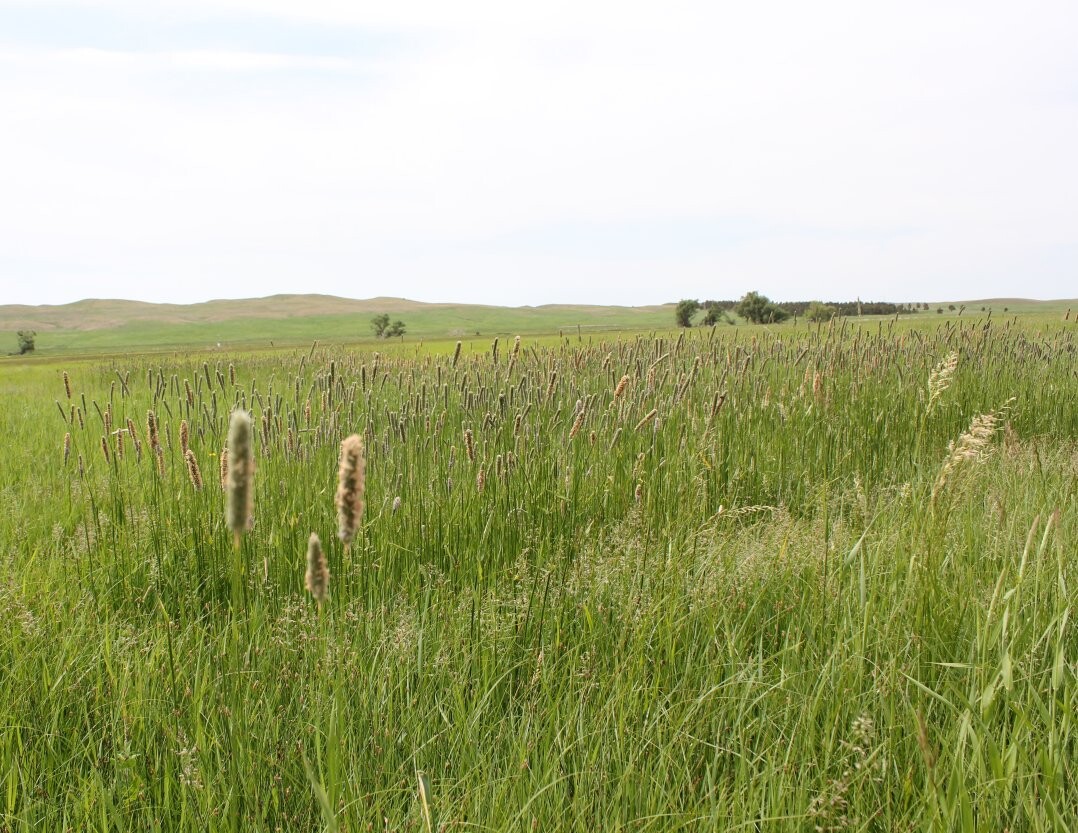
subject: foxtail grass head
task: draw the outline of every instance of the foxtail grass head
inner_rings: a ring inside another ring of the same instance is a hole
[[[342,441],[341,446],[338,477],[339,481],[336,497],[336,505],[338,512],[338,538],[347,545],[353,540],[360,525],[364,509],[365,475],[365,456],[362,438],[356,433]]]
[[[230,417],[228,440],[228,469],[226,503],[226,516],[227,524],[237,538],[252,526],[253,494],[253,433],[251,416],[247,411],[235,410]]]
[[[196,491],[200,491],[203,486],[203,481],[200,469],[197,462],[196,456],[193,450],[188,448],[184,454],[184,458],[187,466],[189,478]]]
[[[307,553],[307,568],[305,576],[305,586],[315,600],[320,604],[324,602],[328,594],[328,588],[330,575],[320,539],[316,533],[312,533],[309,539]]]

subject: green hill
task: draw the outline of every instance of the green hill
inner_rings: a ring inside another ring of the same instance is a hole
[[[106,352],[129,349],[229,346],[308,343],[313,340],[342,342],[371,339],[370,318],[383,312],[406,323],[408,339],[444,339],[567,331],[580,332],[668,327],[673,323],[672,304],[640,307],[548,305],[535,307],[511,307],[421,302],[387,297],[359,300],[322,295],[278,295],[265,298],[215,301],[188,305],[156,304],[135,301],[90,299],[57,306],[0,305],[0,344],[15,344],[14,332],[23,329],[36,330],[38,353]]]

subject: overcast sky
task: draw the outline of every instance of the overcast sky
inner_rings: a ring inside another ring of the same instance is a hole
[[[180,302],[298,292],[511,304],[584,303],[648,304],[683,298],[735,298],[753,288],[779,299],[952,300],[999,296],[1078,297],[1078,2],[1071,0],[696,2],[445,0],[115,0],[0,2],[0,303],[61,303],[92,296]]]

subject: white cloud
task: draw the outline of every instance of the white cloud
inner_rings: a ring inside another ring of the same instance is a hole
[[[122,14],[213,20],[216,15],[256,14],[436,36],[389,54],[319,54],[219,49],[64,49],[21,43],[0,51],[0,257],[6,300],[44,302],[94,295],[184,300],[302,290],[526,303],[581,300],[645,303],[683,296],[730,296],[757,287],[781,297],[869,295],[910,299],[998,294],[1071,295],[1078,192],[1078,94],[1074,43],[1078,12],[1067,4],[1034,4],[1017,20],[1006,4],[532,4],[523,11],[505,3],[227,3],[98,3]],[[564,240],[566,227],[667,228],[682,223],[716,229],[714,246],[651,245],[643,256],[611,248],[583,255]],[[731,242],[728,227],[755,230]],[[511,248],[523,232],[530,245]]]

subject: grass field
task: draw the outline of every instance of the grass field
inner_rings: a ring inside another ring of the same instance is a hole
[[[314,339],[325,343],[374,342],[370,324],[371,316],[383,312],[406,322],[408,342],[437,339],[512,337],[517,334],[600,332],[616,330],[643,330],[668,327],[674,322],[671,305],[644,307],[588,306],[501,307],[457,304],[429,304],[387,297],[361,301],[326,296],[304,295],[186,305],[147,304],[125,301],[84,301],[57,307],[0,307],[0,342],[16,346],[15,330],[36,330],[38,352],[45,355],[118,352],[134,349],[216,349],[218,345],[231,349],[310,344]]]
[[[1078,325],[1055,311],[1015,318],[924,315],[917,320],[630,334],[477,339],[455,356],[455,342],[334,345],[265,351],[199,352],[0,362],[0,508],[0,830],[177,830],[1071,831],[1078,816],[1078,505]],[[253,526],[236,541],[226,522],[219,463],[233,408],[251,413],[255,424]],[[338,457],[342,439],[356,432],[366,444],[365,514],[349,547],[338,538]],[[304,587],[310,533],[320,535],[330,572],[328,599],[320,605]]]
[[[465,339],[489,343],[491,338],[562,333],[569,336],[607,334],[616,331],[646,331],[670,328],[674,322],[674,304],[639,307],[555,305],[517,308],[459,304],[430,304],[395,298],[356,300],[316,295],[282,295],[265,298],[178,305],[108,300],[87,300],[60,306],[0,306],[0,345],[5,352],[17,349],[16,330],[27,329],[37,331],[37,354],[47,356],[119,353],[135,350],[227,350],[309,345],[316,340],[324,344],[376,343],[369,324],[372,316],[383,312],[406,322],[406,343]],[[963,320],[1019,314],[1039,316],[1052,323],[1073,308],[1072,319],[1078,314],[1078,300],[1034,301],[1019,299],[990,299],[938,304],[909,318],[922,327],[934,327],[944,320]]]

